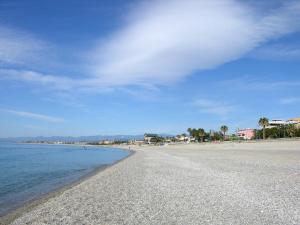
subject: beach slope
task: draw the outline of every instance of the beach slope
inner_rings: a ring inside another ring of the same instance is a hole
[[[117,164],[102,171],[77,185],[68,189],[20,216],[12,224],[105,224],[216,224],[269,224],[300,224],[300,141],[288,141],[286,142],[272,142],[235,144],[231,143],[221,144],[197,144],[157,147],[143,147],[136,149],[136,153]]]

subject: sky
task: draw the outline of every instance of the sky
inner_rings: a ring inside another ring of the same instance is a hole
[[[88,0],[59,1],[55,0],[0,0],[0,137],[37,136],[52,136],[56,135],[69,136],[96,135],[141,134],[148,132],[175,134],[186,132],[188,127],[218,130],[221,125],[228,125],[230,134],[242,128],[258,128],[258,118],[265,117],[272,119],[288,119],[300,116],[300,1],[290,0],[255,1],[248,0]]]

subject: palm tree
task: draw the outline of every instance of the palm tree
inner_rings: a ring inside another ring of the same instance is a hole
[[[197,130],[193,128],[191,132],[191,136],[195,138],[197,138],[198,134],[198,131]]]
[[[259,127],[260,125],[263,129],[263,139],[267,138],[265,136],[265,129],[267,125],[268,127],[269,123],[269,119],[265,117],[261,117],[263,118],[260,118],[258,124],[259,122]]]
[[[192,128],[188,128],[187,131],[188,132],[191,137],[192,135]]]
[[[228,127],[226,125],[222,125],[220,129],[223,134],[223,137],[225,141],[226,133],[228,131]]]
[[[201,139],[201,142],[205,141],[204,140],[205,134],[205,130],[203,128],[199,128],[198,130],[198,134]]]
[[[296,129],[295,125],[291,124],[288,124],[290,125],[287,125],[286,130],[289,137],[294,137],[296,133]]]

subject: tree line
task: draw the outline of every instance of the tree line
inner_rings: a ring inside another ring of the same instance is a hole
[[[191,137],[195,138],[195,140],[199,142],[203,142],[206,140],[212,141],[225,140],[226,138],[226,133],[227,133],[229,129],[226,125],[222,125],[220,128],[220,131],[211,131],[207,132],[202,128],[197,128],[199,129],[193,128],[188,128],[187,131]]]
[[[265,117],[263,117],[259,119],[258,124],[261,128],[262,129],[254,129],[255,133],[255,135],[254,139],[286,138],[291,137],[289,138],[296,137],[300,137],[300,126],[295,124],[290,124],[282,125],[274,127],[268,127],[269,125],[269,119]],[[230,136],[225,136],[229,129],[227,125],[222,125],[219,131],[211,131],[207,132],[202,128],[188,128],[187,131],[189,135],[199,142],[204,142],[205,140],[210,141],[227,140],[236,140],[241,139],[234,134]]]
[[[262,126],[262,129],[260,130],[256,130],[256,139],[278,138],[296,137],[300,137],[300,127],[299,125],[291,124],[282,125],[274,127],[268,128],[267,128],[269,125],[269,119],[265,117],[263,117],[259,119],[258,123],[261,128]]]

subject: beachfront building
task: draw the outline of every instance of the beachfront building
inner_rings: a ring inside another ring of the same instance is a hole
[[[171,143],[172,142],[172,138],[168,137],[166,137],[164,141],[166,143]]]
[[[284,120],[277,120],[279,119],[271,120],[269,121],[269,125],[265,128],[271,128],[284,126],[289,125],[295,125],[299,126],[300,124],[300,118],[293,118],[295,119],[290,119],[286,121]]]
[[[141,145],[145,143],[144,142],[143,140],[134,140],[131,144],[137,145]]]
[[[100,145],[108,145],[113,144],[113,141],[109,140],[103,140],[98,143]]]
[[[187,137],[183,135],[178,135],[175,137],[176,141],[181,142],[183,142],[187,140]]]
[[[241,129],[237,130],[237,135],[238,137],[243,139],[246,140],[250,140],[255,138],[255,130],[253,129],[247,128],[249,129]]]
[[[275,120],[270,120],[269,123],[268,127],[267,125],[266,128],[271,128],[283,126],[287,124],[286,121],[278,119],[273,119]]]
[[[296,118],[293,118],[286,121],[290,123],[290,124],[294,124],[297,128],[300,128],[300,117]]]
[[[181,135],[177,135],[175,138],[176,141],[179,142],[185,142],[190,143],[191,142],[195,142],[195,138],[191,136]]]
[[[196,138],[191,136],[187,137],[189,138],[188,141],[189,142],[196,142]]]
[[[151,144],[151,139],[153,139],[154,137],[154,139],[159,137],[157,136],[159,135],[155,134],[145,133],[144,136],[144,142],[147,144]]]

